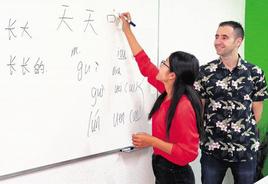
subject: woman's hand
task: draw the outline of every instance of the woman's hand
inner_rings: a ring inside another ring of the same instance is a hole
[[[125,12],[121,14],[120,14],[119,18],[121,19],[122,23],[122,28],[123,32],[125,32],[129,30],[130,30],[130,26],[129,22],[131,21],[131,17],[129,12]]]
[[[143,148],[151,146],[153,146],[153,144],[155,139],[156,138],[146,133],[142,132],[139,133],[135,134],[132,135],[132,143],[135,147],[139,148]]]
[[[142,50],[143,50],[142,48],[139,44],[130,28],[130,24],[128,23],[132,20],[131,19],[130,13],[126,12],[121,14],[120,14],[119,18],[121,19],[122,23],[122,29],[127,39],[133,55],[135,56],[136,55]]]

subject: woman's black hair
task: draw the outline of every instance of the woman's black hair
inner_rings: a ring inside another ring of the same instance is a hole
[[[197,58],[193,55],[182,51],[173,52],[169,57],[170,72],[174,72],[176,74],[176,78],[173,87],[173,95],[171,99],[171,103],[167,113],[166,120],[166,133],[168,138],[169,136],[170,129],[173,117],[175,113],[177,105],[182,95],[186,95],[190,101],[192,105],[195,112],[196,117],[196,121],[199,134],[201,141],[204,137],[204,130],[202,114],[202,105],[201,100],[199,96],[193,87],[193,85],[198,75],[199,71],[199,62]],[[149,114],[149,119],[152,118],[153,114],[157,111],[164,100],[167,94],[168,93],[164,92],[157,98]]]

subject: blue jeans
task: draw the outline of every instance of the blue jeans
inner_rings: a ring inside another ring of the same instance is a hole
[[[182,166],[177,165],[167,160],[161,156],[157,155],[153,155],[152,158],[152,162],[153,170],[155,177],[155,184],[194,184],[195,182],[194,174],[190,165]]]
[[[227,169],[230,168],[234,178],[234,184],[252,184],[254,183],[254,179],[257,163],[255,158],[252,160],[245,162],[229,162],[217,159],[203,152],[200,160],[201,164],[201,171],[202,175],[201,180],[202,180],[202,184],[222,184],[222,182],[226,173]]]

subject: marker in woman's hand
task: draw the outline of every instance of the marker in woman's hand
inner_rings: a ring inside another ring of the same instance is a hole
[[[130,20],[127,20],[131,18],[129,17],[128,19],[126,15],[125,17],[124,15],[119,13],[119,17],[120,15],[123,16],[124,16],[128,23],[134,27],[136,26],[136,24]]]
[[[137,25],[131,21],[129,21],[129,24],[135,27]]]

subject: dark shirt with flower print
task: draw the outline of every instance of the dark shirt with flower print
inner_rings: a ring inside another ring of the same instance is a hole
[[[200,67],[200,71],[199,76],[194,86],[200,95],[202,99],[205,99],[204,122],[206,133],[206,137],[202,142],[200,147],[203,152],[210,154],[219,159],[231,162],[237,162],[249,160],[256,156],[259,145],[256,123],[252,109],[252,103],[258,101],[262,101],[268,97],[266,82],[263,71],[258,67],[245,61],[240,58],[236,67],[231,71],[226,68],[220,59],[208,63]]]

